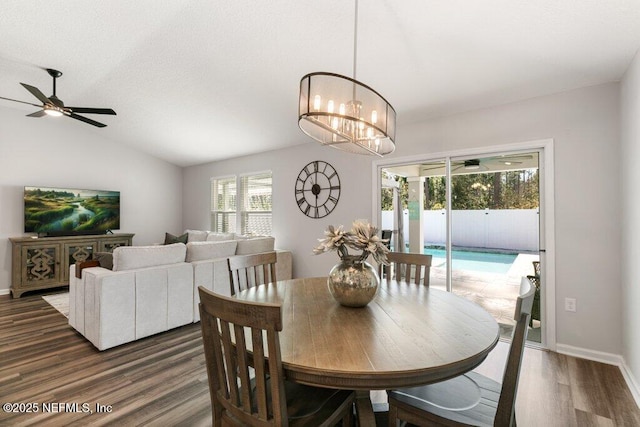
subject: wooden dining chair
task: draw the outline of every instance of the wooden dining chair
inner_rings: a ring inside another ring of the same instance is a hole
[[[312,387],[287,381],[284,378],[279,338],[279,333],[282,329],[281,305],[244,301],[216,294],[199,286],[201,325],[212,407],[213,426],[231,425],[246,426],[335,426],[341,419],[343,426],[351,426],[355,392],[351,391]]]
[[[436,425],[459,426],[463,425],[507,427],[516,425],[515,404],[520,370],[535,290],[527,278],[523,277],[521,281],[520,294],[517,299],[514,319],[518,322],[515,326],[509,351],[502,384],[472,371],[449,380],[424,386],[388,391],[389,409],[389,426],[397,426],[397,422],[401,420],[419,426]]]
[[[393,233],[393,231],[391,230],[381,230],[381,238],[382,240],[386,240],[386,242],[382,243],[389,249],[391,249],[391,241]]]
[[[386,255],[390,265],[382,265],[379,271],[382,279],[383,275],[387,280],[392,279],[398,281],[412,282],[416,284],[422,284],[429,287],[430,279],[430,268],[432,259],[431,255],[412,253],[390,252]]]
[[[277,281],[276,274],[276,267],[277,255],[275,251],[248,255],[241,255],[228,258],[228,267],[230,278],[231,295],[234,295],[238,292],[262,284],[274,283]]]

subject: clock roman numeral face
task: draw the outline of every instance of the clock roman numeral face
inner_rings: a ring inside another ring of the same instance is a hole
[[[312,218],[321,218],[326,216],[333,211],[337,204],[340,196],[340,181],[338,173],[331,165],[326,162],[317,160],[309,163],[303,168],[296,179],[295,188],[295,196],[299,209],[306,215]]]

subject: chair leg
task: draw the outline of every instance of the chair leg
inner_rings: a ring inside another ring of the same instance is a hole
[[[388,418],[388,427],[397,427],[397,407],[389,405]]]
[[[343,427],[353,427],[353,411],[354,409],[352,404],[349,409],[349,410],[343,419],[342,422]]]

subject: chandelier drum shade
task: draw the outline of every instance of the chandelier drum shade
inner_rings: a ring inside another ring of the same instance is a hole
[[[305,75],[300,81],[299,114],[299,126],[303,132],[323,145],[326,145],[346,151],[359,154],[385,155],[394,151],[396,113],[392,106],[376,91],[354,79],[337,74],[325,72],[316,72]]]

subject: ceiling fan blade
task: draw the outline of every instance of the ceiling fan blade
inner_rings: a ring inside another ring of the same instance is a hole
[[[73,113],[69,113],[67,116],[75,119],[101,128],[106,126],[105,124],[98,122],[80,115]]]
[[[99,114],[116,115],[116,113],[113,109],[107,108],[97,108],[77,107],[65,107],[71,110],[75,113],[82,113]]]
[[[45,110],[40,110],[38,111],[27,115],[27,117],[42,117],[46,115]]]
[[[13,99],[2,97],[0,97],[0,99],[8,100],[11,101],[21,103],[38,107],[42,107],[42,105],[35,104],[23,101]]]
[[[437,170],[444,169],[446,165],[442,164],[424,164],[422,165],[421,166],[421,170],[426,171]]]
[[[37,98],[44,104],[50,103],[50,101],[38,88],[28,85],[29,84],[19,83],[24,87],[33,95]]]

